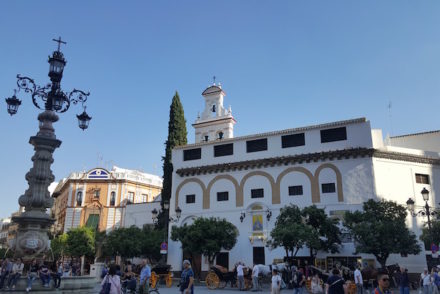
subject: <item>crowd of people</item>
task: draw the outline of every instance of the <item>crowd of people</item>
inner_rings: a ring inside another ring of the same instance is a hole
[[[31,291],[35,280],[39,279],[43,287],[49,288],[51,285],[51,281],[53,281],[53,287],[58,289],[61,285],[61,277],[80,275],[80,268],[79,263],[71,262],[73,261],[63,263],[62,261],[54,262],[48,262],[43,259],[39,260],[33,259],[26,267],[21,258],[6,258],[4,259],[0,259],[0,290],[15,290],[18,280],[24,275],[27,279],[27,283],[26,292]]]
[[[107,292],[111,294],[131,293],[148,294],[150,289],[151,269],[148,263],[147,259],[143,259],[140,266],[133,265],[129,262],[126,263],[124,271],[121,271],[121,267],[116,264],[111,264],[104,267],[101,276],[102,280],[101,282],[102,292]],[[191,264],[188,260],[183,260],[183,268],[179,285],[179,289],[182,294],[194,294],[194,272],[192,271]],[[139,282],[137,281],[137,277],[139,277]]]

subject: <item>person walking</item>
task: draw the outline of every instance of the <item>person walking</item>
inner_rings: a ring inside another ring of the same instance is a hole
[[[305,277],[302,272],[295,267],[294,268],[292,272],[292,282],[291,280],[293,287],[293,294],[302,294],[302,289],[305,283]]]
[[[272,277],[271,290],[271,294],[280,294],[281,282],[281,278],[279,274],[277,269],[273,269],[272,272]]]
[[[238,262],[236,269],[237,269],[237,276],[238,284],[238,288],[240,291],[244,291],[244,273],[243,266],[242,262]]]
[[[183,264],[184,269],[181,275],[180,286],[180,290],[181,294],[193,294],[194,292],[194,274],[191,268],[191,264],[189,260],[185,260],[184,259]]]
[[[379,272],[377,278],[378,287],[374,289],[374,294],[392,294],[392,293],[389,289],[390,284],[390,280],[389,275],[385,272]]]
[[[252,282],[253,286],[252,291],[258,291],[260,289],[259,284],[258,277],[259,279],[259,268],[257,264],[254,264],[252,271]]]
[[[139,294],[148,294],[149,292],[149,282],[151,275],[151,271],[150,267],[149,267],[146,259],[143,259],[142,264],[142,268],[140,273],[139,290]]]
[[[430,276],[431,280],[430,291],[431,294],[439,294],[439,292],[438,288],[436,284],[436,280],[438,277],[437,271],[436,273],[434,266],[431,270],[431,274]]]
[[[104,286],[105,283],[110,283],[110,290],[109,294],[121,294],[121,289],[120,278],[116,273],[116,266],[114,265],[113,264],[110,268],[108,273],[101,283],[101,286]]]
[[[363,294],[363,279],[361,271],[361,267],[358,263],[356,270],[354,272],[354,277],[357,293],[358,294]]]
[[[431,294],[431,285],[432,281],[431,280],[431,276],[429,273],[427,268],[425,268],[423,273],[421,273],[421,284],[423,288],[423,294]]]
[[[336,268],[332,270],[332,275],[327,279],[326,284],[326,292],[324,293],[331,294],[345,294],[345,283],[344,279],[340,276],[340,271]]]
[[[314,294],[323,294],[323,289],[321,285],[321,280],[318,273],[317,273],[312,277],[311,282],[311,293]]]
[[[396,274],[396,277],[397,283],[399,287],[399,293],[402,294],[408,294],[410,293],[409,284],[409,279],[408,275],[407,270],[406,268],[402,266]]]
[[[16,262],[13,264],[12,271],[9,275],[8,284],[9,285],[5,288],[15,290],[16,284],[23,272],[24,265],[21,258],[17,258]]]

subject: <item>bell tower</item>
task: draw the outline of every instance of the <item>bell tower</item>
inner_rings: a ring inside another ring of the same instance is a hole
[[[205,108],[200,117],[200,114],[192,125],[195,130],[195,143],[205,142],[225,139],[228,138],[233,138],[233,127],[236,122],[232,115],[231,107],[225,109],[223,105],[223,101],[226,94],[222,89],[220,83],[217,86],[214,81],[214,84],[205,89],[202,94],[205,101]]]

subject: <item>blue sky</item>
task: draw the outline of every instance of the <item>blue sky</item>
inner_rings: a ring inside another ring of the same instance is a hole
[[[226,90],[225,106],[231,105],[236,121],[235,136],[366,116],[374,126],[394,135],[440,129],[438,115],[440,104],[440,1],[235,1],[11,1],[0,1],[0,97],[5,98],[13,94],[17,73],[31,76],[42,85],[49,82],[47,57],[56,48],[52,38],[60,36],[68,42],[62,49],[67,60],[62,86],[67,91],[77,88],[91,91],[87,110],[93,118],[89,130],[83,132],[77,126],[75,115],[82,109],[73,106],[55,125],[57,137],[64,142],[55,152],[52,169],[57,181],[71,172],[91,169],[99,165],[109,168],[114,165],[162,175],[162,161],[167,131],[169,107],[174,91],[179,91],[186,115],[189,142],[195,141],[191,124],[203,107],[202,91],[211,83],[214,74]],[[17,115],[9,117],[4,101],[0,113],[0,130],[2,137],[0,148],[1,216],[7,216],[17,208],[17,198],[28,188],[24,176],[31,166],[32,146],[27,143],[30,136],[36,134],[38,110],[33,107],[29,96],[20,95],[23,102]],[[391,117],[387,107],[391,100]]]

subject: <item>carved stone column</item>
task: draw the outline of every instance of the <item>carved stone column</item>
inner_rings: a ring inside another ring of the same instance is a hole
[[[58,117],[54,111],[47,110],[39,114],[38,118],[39,122],[39,131],[36,136],[31,137],[29,143],[34,146],[35,153],[32,158],[33,166],[26,175],[26,179],[28,183],[29,187],[24,194],[19,197],[19,206],[24,207],[24,211],[17,216],[13,217],[12,221],[18,224],[17,234],[10,247],[15,253],[15,257],[21,257],[28,261],[35,257],[40,257],[49,251],[48,233],[50,228],[54,221],[45,210],[52,207],[53,201],[48,190],[49,185],[53,182],[55,178],[50,168],[54,160],[52,156],[53,152],[61,145],[61,141],[56,139],[55,133],[52,124],[58,120]]]

